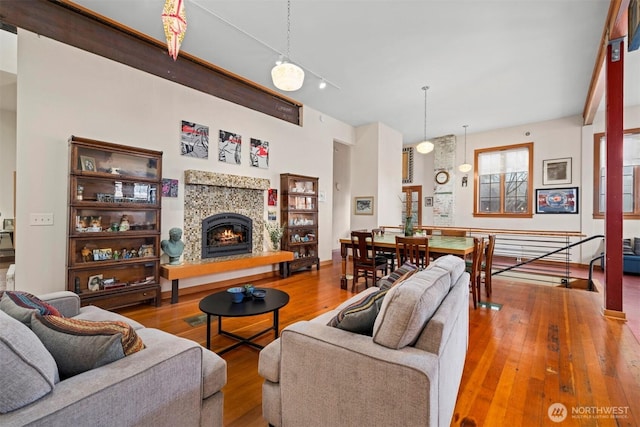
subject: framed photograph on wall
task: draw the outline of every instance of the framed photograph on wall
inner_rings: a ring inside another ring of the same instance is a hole
[[[536,189],[536,214],[577,214],[579,210],[578,187],[570,187],[570,188]]]
[[[368,196],[366,197],[354,197],[354,215],[373,215],[374,197],[372,196]]]
[[[572,180],[572,157],[566,158],[543,160],[543,185],[562,185],[571,184]]]

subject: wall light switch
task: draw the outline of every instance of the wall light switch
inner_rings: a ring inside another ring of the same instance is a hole
[[[30,213],[30,226],[52,226],[54,223],[53,213]]]

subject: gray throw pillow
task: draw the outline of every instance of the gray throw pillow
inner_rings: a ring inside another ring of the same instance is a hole
[[[378,315],[375,321],[372,336],[375,343],[394,349],[399,349],[415,343],[426,324],[438,308],[450,289],[450,272],[437,266],[415,273],[410,279],[391,288],[384,299]]]
[[[6,413],[23,407],[41,398],[53,390],[55,385],[59,380],[56,362],[35,334],[25,325],[6,313],[0,311],[0,413]]]
[[[371,336],[375,319],[378,313],[387,290],[380,290],[369,294],[363,298],[351,304],[340,311],[327,325],[356,333]]]

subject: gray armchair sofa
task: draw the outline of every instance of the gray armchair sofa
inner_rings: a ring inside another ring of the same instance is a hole
[[[222,426],[223,400],[222,388],[226,383],[226,361],[195,342],[151,328],[145,328],[140,324],[121,315],[92,306],[80,307],[79,297],[71,292],[63,291],[38,297],[58,309],[63,316],[89,320],[122,320],[132,325],[143,342],[145,348],[126,357],[57,382],[49,381],[53,389],[31,403],[0,415],[0,426],[47,426],[51,425],[132,426],[152,425],[157,426]],[[10,369],[9,364],[33,355],[33,350],[20,355],[19,350],[24,350],[28,339],[36,348],[39,344],[28,334],[32,332],[27,326],[0,310],[0,369]],[[24,388],[3,376],[0,381],[1,393]]]
[[[469,297],[469,277],[462,259],[447,255],[431,263],[429,267],[394,285],[383,298],[371,337],[327,325],[339,312],[355,302],[379,292],[377,287],[369,288],[334,309],[310,321],[301,321],[286,327],[279,338],[264,348],[259,355],[259,373],[263,378],[263,417],[272,426],[393,426],[445,426],[451,422],[468,347]]]

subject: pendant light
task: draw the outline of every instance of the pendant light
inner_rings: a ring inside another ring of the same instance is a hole
[[[464,159],[465,159],[464,163],[460,165],[458,169],[462,172],[465,173],[469,172],[472,168],[471,164],[467,163],[466,159],[467,143],[467,129],[468,125],[463,125],[465,134],[464,141]]]
[[[424,111],[425,109],[424,128],[424,140],[418,144],[417,143],[416,149],[419,153],[424,154],[429,153],[433,151],[435,147],[433,143],[427,140],[427,135],[426,131],[427,125],[427,91],[429,88],[429,86],[425,86],[421,88],[425,93],[425,106]]]
[[[290,46],[290,0],[287,0],[287,47],[286,56],[281,63],[277,64],[271,71],[272,80],[275,87],[284,91],[295,91],[301,88],[304,80],[304,71],[299,66],[287,61],[289,60]]]

